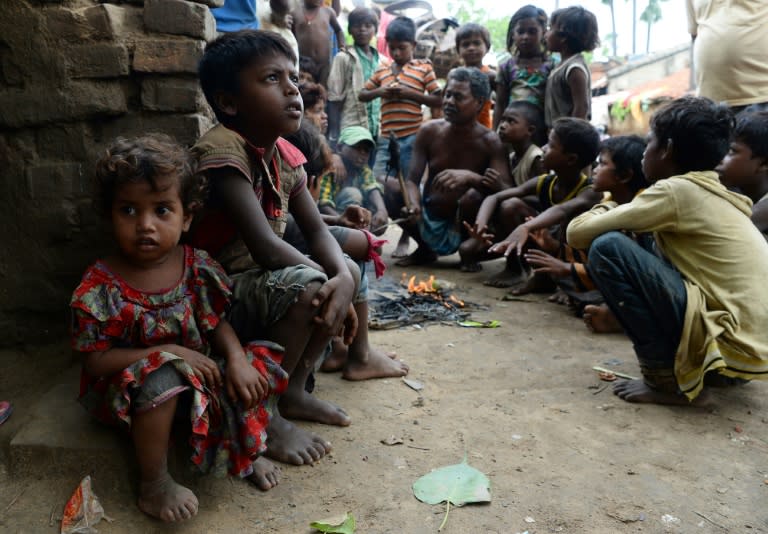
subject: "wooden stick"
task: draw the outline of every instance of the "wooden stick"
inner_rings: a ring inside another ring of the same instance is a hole
[[[616,377],[623,378],[631,380],[638,380],[639,378],[628,374],[617,371],[615,371],[605,368],[598,366],[593,366],[592,369],[599,372],[610,373],[614,374]]]

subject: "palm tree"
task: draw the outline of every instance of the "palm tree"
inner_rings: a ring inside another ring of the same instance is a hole
[[[660,2],[663,0],[649,0],[648,4],[640,16],[640,20],[644,21],[647,25],[646,46],[646,54],[648,54],[650,50],[650,45],[651,29],[652,25],[660,20],[662,17]]]
[[[617,57],[617,41],[616,24],[615,17],[614,4],[613,0],[601,0],[603,4],[608,5],[611,12],[611,16],[612,32],[610,37],[612,45],[612,53],[613,57]]]

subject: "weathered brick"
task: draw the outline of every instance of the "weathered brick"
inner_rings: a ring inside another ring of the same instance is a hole
[[[103,43],[96,43],[85,45],[78,45],[70,48],[67,55],[67,66],[68,74],[74,78],[111,78],[128,75],[130,71],[130,59],[127,47],[121,44]]]
[[[144,10],[144,22],[147,30],[155,32],[189,36],[209,41],[213,40],[216,35],[216,22],[211,12],[206,6],[185,0],[146,0]]]
[[[198,63],[203,54],[204,48],[204,41],[187,39],[157,39],[137,42],[133,62],[133,69],[140,72],[159,73],[196,73]]]
[[[198,81],[194,79],[163,78],[148,78],[142,81],[141,99],[144,108],[153,111],[195,112],[202,106],[203,98]]]
[[[124,34],[124,28],[127,16],[127,12],[125,8],[109,4],[100,4],[83,10],[83,16],[91,29],[93,37],[97,39],[115,39]]]
[[[81,163],[73,162],[44,162],[36,165],[27,167],[26,173],[27,191],[30,198],[37,200],[57,200],[67,197],[71,197],[79,190],[83,168]]]
[[[24,90],[10,89],[0,92],[0,102],[4,102],[0,109],[0,126],[18,128],[50,123],[63,120],[73,120],[99,116],[119,115],[128,111],[125,95],[119,82],[71,82],[65,87],[52,89],[44,86],[32,86]]]
[[[71,124],[60,124],[38,128],[36,134],[37,153],[54,155],[57,159],[69,159],[81,161],[86,161],[90,158],[93,145],[93,136],[88,126],[83,122]]]
[[[212,121],[202,114],[186,114],[182,115],[170,114],[147,113],[145,114],[133,114],[110,121],[104,121],[99,125],[101,130],[100,138],[104,141],[120,136],[138,135],[148,132],[159,132],[169,135],[184,145],[193,145],[212,125]]]

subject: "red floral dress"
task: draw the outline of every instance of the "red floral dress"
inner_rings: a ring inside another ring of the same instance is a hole
[[[203,251],[184,246],[184,273],[177,285],[166,290],[151,293],[135,290],[100,261],[89,267],[75,291],[70,304],[72,312],[72,347],[79,352],[103,351],[113,347],[150,347],[166,344],[176,344],[207,354],[216,360],[222,372],[226,373],[226,361],[211,354],[208,338],[224,317],[231,300],[230,283],[222,268]],[[252,410],[243,410],[239,403],[233,403],[223,388],[202,385],[187,362],[172,353],[157,351],[113,376],[93,377],[82,371],[79,401],[100,421],[130,430],[132,410],[131,401],[149,374],[166,364],[173,365],[192,391],[190,444],[193,449],[192,462],[204,473],[229,474],[244,477],[252,472],[251,462],[266,449],[266,428],[274,411],[278,397],[287,387],[288,375],[280,366],[283,349],[273,343],[257,341],[244,346],[247,359],[269,382],[268,396]]]

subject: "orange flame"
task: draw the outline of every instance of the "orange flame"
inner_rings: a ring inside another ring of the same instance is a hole
[[[435,287],[434,283],[435,277],[431,274],[427,281],[420,281],[416,284],[416,277],[412,275],[408,282],[407,288],[410,293],[437,293],[438,291]]]

